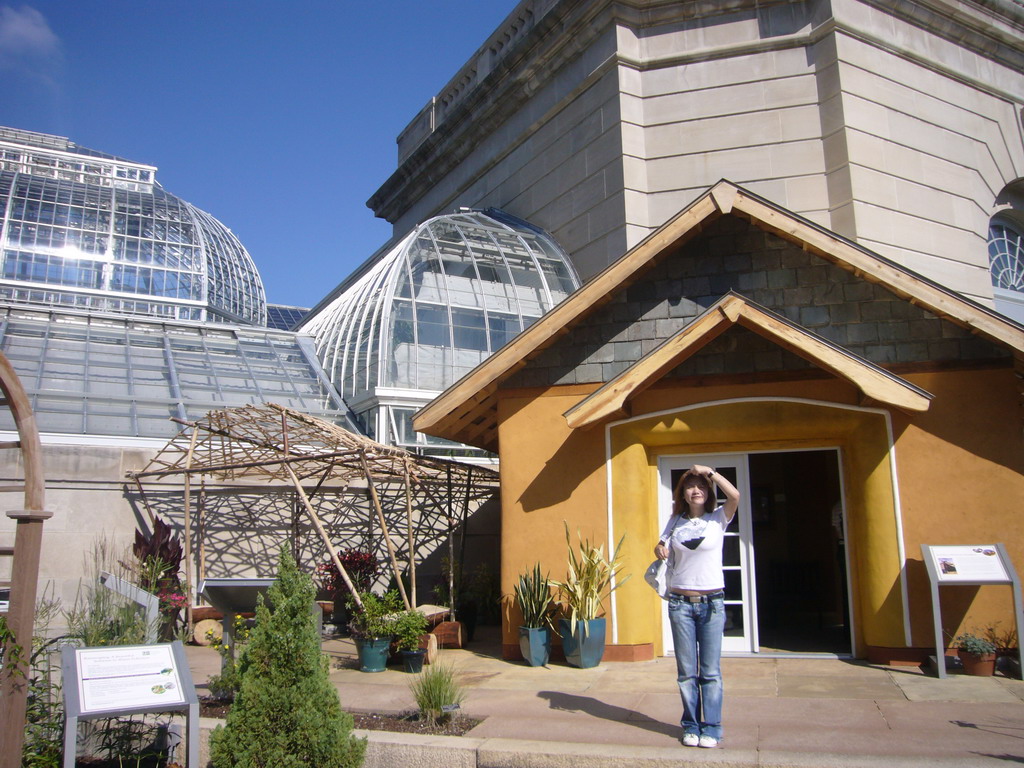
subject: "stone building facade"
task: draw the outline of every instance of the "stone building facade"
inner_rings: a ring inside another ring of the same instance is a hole
[[[583,279],[592,277],[723,177],[919,273],[988,305],[994,300],[986,245],[991,217],[1019,206],[1017,183],[1024,175],[1021,107],[1024,103],[1024,8],[1009,0],[807,0],[803,2],[653,2],[649,0],[524,0],[398,138],[399,167],[367,203],[401,233],[432,214],[462,206],[497,206],[547,229],[572,256]]]

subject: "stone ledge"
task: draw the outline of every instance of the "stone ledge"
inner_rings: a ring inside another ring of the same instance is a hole
[[[652,747],[612,744],[556,742],[523,739],[435,736],[355,729],[353,733],[368,740],[364,768],[392,768],[399,765],[408,768],[579,768],[580,764],[592,768],[680,768],[696,766],[712,768],[876,768],[883,763],[889,768],[961,768],[963,759],[927,756],[825,754],[741,749],[687,749],[680,746]],[[210,732],[223,720],[200,718],[201,736],[200,766],[209,767],[208,741]],[[978,766],[998,766],[1003,763],[998,759],[979,758]]]

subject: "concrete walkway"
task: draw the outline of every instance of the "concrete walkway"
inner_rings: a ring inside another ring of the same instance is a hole
[[[914,667],[884,667],[834,659],[778,658],[723,658],[725,739],[718,750],[681,747],[678,722],[681,711],[672,658],[640,663],[604,663],[594,669],[576,669],[559,662],[542,669],[501,660],[496,636],[485,637],[463,649],[441,651],[440,659],[454,666],[467,693],[461,711],[483,721],[464,737],[429,737],[370,732],[367,766],[439,766],[496,767],[693,765],[724,766],[1004,766],[1024,762],[1024,682],[1006,677],[974,678],[953,672],[945,681]],[[327,640],[323,646],[331,658],[331,678],[338,687],[343,707],[351,711],[399,713],[416,709],[408,686],[411,676],[395,667],[376,674],[359,673],[351,640]],[[194,681],[199,687],[219,667],[219,657],[208,648],[188,647]]]

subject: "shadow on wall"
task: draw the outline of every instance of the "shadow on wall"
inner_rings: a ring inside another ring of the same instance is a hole
[[[267,578],[275,576],[280,545],[289,542],[300,568],[310,573],[330,558],[325,545],[292,489],[262,489],[214,488],[199,493],[193,488],[191,516],[193,563],[198,563],[201,541],[204,573],[192,572],[197,584],[200,577],[233,578]],[[375,588],[386,589],[392,578],[388,554],[375,512],[365,488],[320,489],[311,501],[335,547],[340,551],[354,549],[373,552],[382,566]],[[428,586],[418,602],[428,602],[429,591],[440,572],[440,558],[448,549],[449,527],[443,495],[426,495],[414,500],[413,524],[419,587]],[[486,547],[473,545],[483,559],[489,549],[497,550],[499,504],[495,488],[482,488],[453,502],[454,514],[467,517],[467,542],[482,542],[492,535],[496,542]],[[179,537],[184,537],[183,491],[147,491],[145,497],[127,486],[124,493],[140,528],[150,530],[149,511],[167,522]],[[377,489],[400,568],[408,561],[407,517],[403,484],[381,484]],[[456,525],[455,550],[460,551],[460,528]]]
[[[585,449],[585,440],[601,440],[601,432],[572,433],[545,462],[541,470],[535,475],[518,500],[524,512],[528,513],[549,508],[569,499],[575,490],[593,473],[595,468],[588,460],[589,452]]]

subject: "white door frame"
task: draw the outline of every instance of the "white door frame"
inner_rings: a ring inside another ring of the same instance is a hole
[[[658,460],[658,505],[659,533],[663,530],[672,513],[671,471],[688,468],[696,463],[714,467],[734,467],[736,471],[737,487],[740,492],[740,501],[736,516],[726,535],[738,536],[740,559],[739,567],[742,595],[743,636],[737,637],[724,637],[722,648],[723,652],[756,653],[759,646],[756,621],[756,592],[754,581],[754,564],[747,453],[724,453],[720,454],[690,454],[661,456]],[[662,607],[663,644],[666,654],[672,653],[673,645],[666,601]]]

